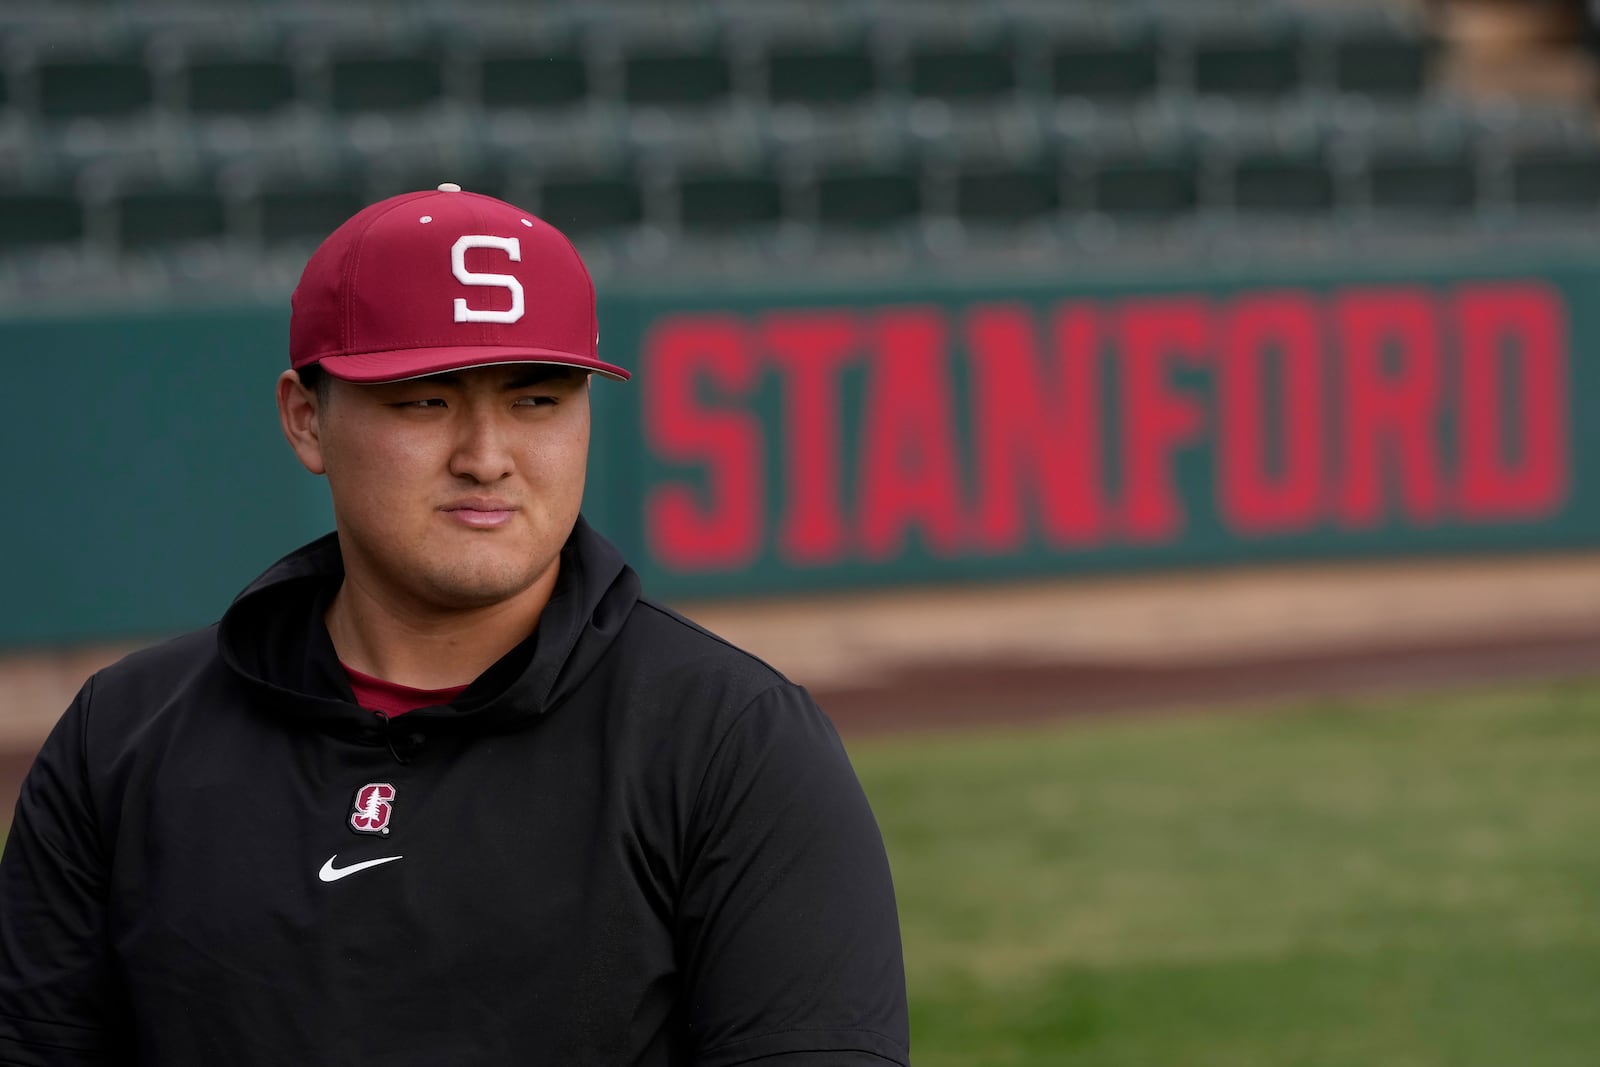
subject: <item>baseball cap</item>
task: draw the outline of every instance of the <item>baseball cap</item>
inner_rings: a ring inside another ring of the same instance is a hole
[[[335,229],[312,254],[291,297],[290,362],[295,370],[317,363],[335,377],[362,384],[395,381],[477,366],[519,363],[547,363],[576,367],[625,381],[629,371],[599,359],[594,285],[574,246],[559,230],[535,216],[501,200],[445,183],[436,189],[400,194],[366,207]]]

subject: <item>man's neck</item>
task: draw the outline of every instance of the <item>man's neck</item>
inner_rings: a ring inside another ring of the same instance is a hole
[[[367,585],[348,573],[323,618],[340,661],[366,674],[408,687],[431,690],[466,685],[532,633],[555,585],[555,569],[513,599],[486,607],[453,611],[428,610],[375,595]]]

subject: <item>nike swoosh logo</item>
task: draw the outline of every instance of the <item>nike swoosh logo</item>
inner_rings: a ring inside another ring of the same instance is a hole
[[[403,858],[399,856],[384,857],[356,863],[340,868],[335,868],[333,864],[338,855],[334,854],[324,863],[318,873],[320,880],[324,882],[334,882],[350,875],[367,869]]]

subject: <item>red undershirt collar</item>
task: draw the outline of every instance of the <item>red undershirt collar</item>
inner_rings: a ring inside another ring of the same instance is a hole
[[[357,671],[341,661],[341,665],[348,677],[357,702],[361,707],[391,716],[396,716],[423,707],[448,704],[466,689],[465,685],[430,690],[404,686]]]

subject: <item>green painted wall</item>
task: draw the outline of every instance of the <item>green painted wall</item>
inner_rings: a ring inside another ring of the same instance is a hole
[[[1533,262],[1423,272],[1376,267],[1221,277],[1196,274],[1133,282],[893,286],[719,293],[609,292],[601,303],[604,354],[637,370],[632,384],[595,383],[596,428],[585,512],[626,550],[654,594],[674,598],[1276,560],[1600,545],[1600,301],[1600,264]],[[277,430],[271,385],[285,358],[286,309],[252,307],[0,320],[0,352],[13,393],[0,438],[11,472],[0,545],[7,563],[0,647],[152,635],[206,623],[270,560],[330,527],[323,486],[297,466]]]

